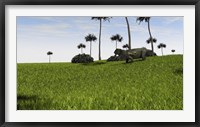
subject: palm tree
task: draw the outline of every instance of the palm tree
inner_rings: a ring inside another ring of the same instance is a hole
[[[131,49],[131,37],[130,28],[129,24],[128,17],[125,17],[127,25],[128,35],[129,40],[128,43],[129,47],[127,48]]]
[[[79,50],[80,48],[81,50],[81,54],[83,54],[83,48],[87,48],[85,47],[87,46],[81,43],[77,46]]]
[[[110,38],[112,41],[116,41],[116,50],[117,48],[117,42],[122,42],[123,38],[123,37],[120,36],[122,35],[117,34],[115,35],[114,35]]]
[[[170,51],[173,53],[176,51],[173,49]]]
[[[152,48],[152,52],[154,52],[153,39],[150,29],[150,17],[139,17],[135,20],[140,22],[139,23],[139,24],[143,21],[147,22],[148,24],[148,30],[150,38],[151,48]]]
[[[152,37],[149,38],[146,40],[147,44],[150,44],[151,42],[156,43],[157,41],[157,39],[155,38],[150,38]]]
[[[95,20],[99,20],[100,22],[99,35],[99,60],[101,60],[101,31],[102,25],[102,21],[109,21],[110,23],[110,18],[113,18],[111,17],[93,17],[90,19]]]
[[[47,54],[49,57],[49,64],[51,61],[51,57],[50,56],[54,53],[50,51],[48,51]]]
[[[90,44],[90,55],[91,57],[92,44],[92,40],[93,42],[97,40],[97,37],[93,34],[88,34],[85,38],[86,42],[88,42],[89,40]]]
[[[161,47],[162,57],[163,55],[163,48],[166,48],[166,44],[160,43],[158,46],[159,50]]]
[[[123,45],[122,47],[126,49],[126,50],[129,49],[129,45],[127,44]]]

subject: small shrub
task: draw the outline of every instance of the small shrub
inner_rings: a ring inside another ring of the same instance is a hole
[[[79,54],[75,56],[74,56],[71,61],[73,63],[89,63],[94,61],[94,60],[90,55],[86,54]]]

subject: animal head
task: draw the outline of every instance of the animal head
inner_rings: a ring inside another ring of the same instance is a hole
[[[114,52],[115,55],[120,55],[122,53],[122,49],[116,49]]]

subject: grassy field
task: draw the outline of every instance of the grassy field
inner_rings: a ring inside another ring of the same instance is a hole
[[[115,62],[111,62],[101,61],[88,64],[57,63],[17,64],[17,106],[18,110],[183,110],[183,55],[172,55],[171,56],[155,57],[150,57],[143,61],[136,61],[125,65],[125,61]]]

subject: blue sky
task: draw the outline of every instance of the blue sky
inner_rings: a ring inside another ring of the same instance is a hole
[[[27,63],[48,62],[48,57],[46,53],[49,51],[53,52],[52,58],[52,62],[70,62],[73,57],[74,56],[80,53],[80,49],[76,48],[78,44],[83,43],[87,46],[83,49],[84,53],[89,54],[89,43],[85,41],[85,36],[89,34],[89,33],[94,34],[98,38],[99,32],[99,21],[91,20],[91,17],[82,16],[76,17],[72,17],[66,16],[58,17],[52,16],[48,17],[42,16],[38,17],[34,16],[17,16],[17,63]],[[157,38],[157,43],[154,44],[154,49],[157,55],[161,55],[161,51],[156,46],[160,43],[164,43],[168,46],[164,50],[164,55],[172,54],[170,50],[175,49],[177,54],[183,54],[184,35],[183,26],[183,17],[167,17],[151,17],[150,22],[151,31],[153,37]],[[123,41],[118,43],[118,48],[122,48],[123,45],[128,43],[127,25],[124,17],[114,17],[108,22],[103,22],[102,27],[102,36],[101,55],[102,59],[106,59],[113,55],[114,55],[115,46],[115,42],[111,42],[110,38],[112,35],[119,34],[123,37]],[[140,23],[136,22],[136,17],[128,17],[131,30],[131,34],[132,48],[147,47],[145,48],[151,49],[150,44],[147,44],[146,41],[149,37],[147,23],[145,22]],[[98,60],[98,40],[92,44],[92,57],[96,60]]]

